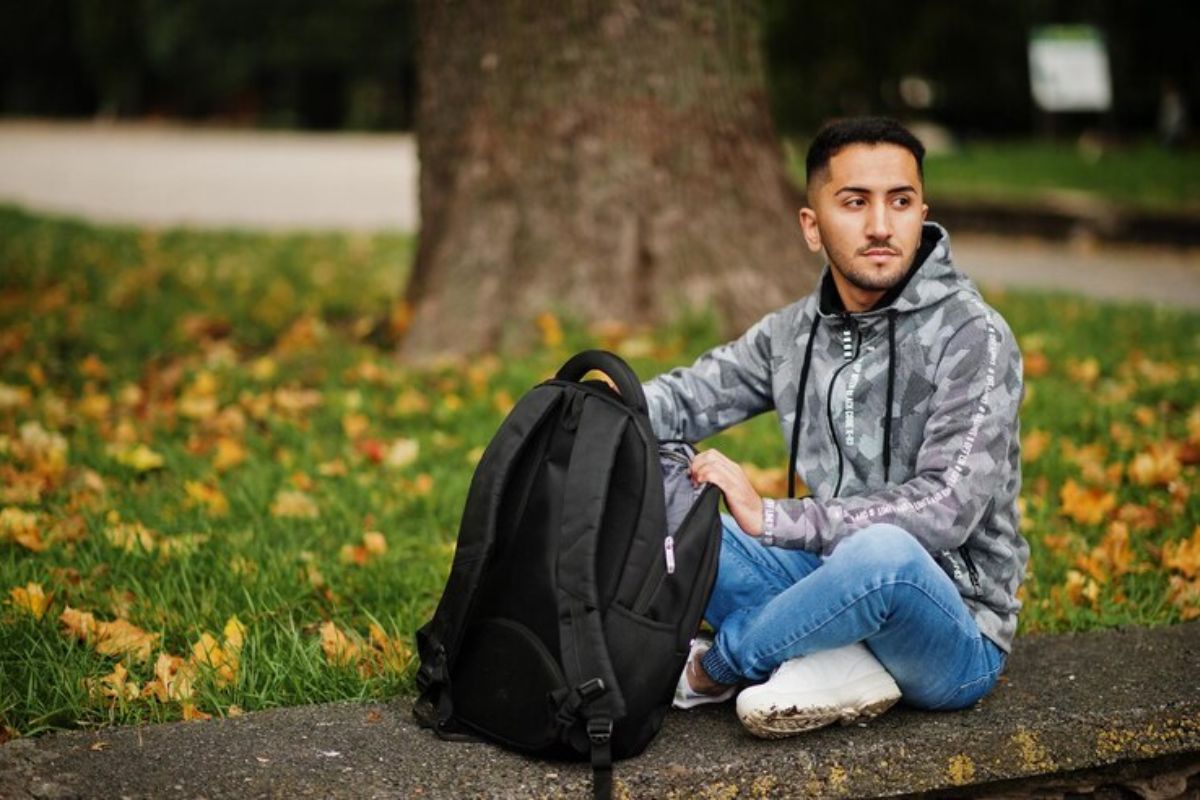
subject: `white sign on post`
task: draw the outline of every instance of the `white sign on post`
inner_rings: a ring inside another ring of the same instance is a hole
[[[1101,34],[1095,27],[1088,25],[1057,25],[1037,28],[1032,31],[1028,49],[1032,95],[1039,108],[1048,112],[1108,111],[1112,104],[1111,79],[1107,49]]]

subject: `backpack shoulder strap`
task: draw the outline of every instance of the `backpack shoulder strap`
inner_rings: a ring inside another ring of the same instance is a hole
[[[625,716],[624,698],[611,663],[604,633],[596,571],[597,545],[615,458],[629,421],[628,413],[600,397],[587,397],[584,404],[565,479],[564,496],[570,500],[563,510],[557,573],[558,615],[562,663],[570,690],[560,706],[560,719],[566,733],[582,716],[590,746],[596,796],[606,796],[611,790],[611,737],[613,721]]]
[[[451,731],[452,713],[449,667],[457,653],[465,622],[478,586],[479,579],[494,545],[498,511],[512,466],[526,441],[561,402],[563,388],[541,384],[525,395],[505,420],[485,450],[472,479],[460,527],[451,573],[433,618],[417,632],[416,641],[421,664],[417,674],[417,683],[420,695],[413,711],[419,722],[443,735]]]

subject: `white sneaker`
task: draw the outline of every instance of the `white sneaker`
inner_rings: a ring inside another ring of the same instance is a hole
[[[736,691],[737,686],[731,686],[720,694],[714,695],[700,693],[693,690],[688,678],[689,673],[698,667],[698,662],[711,647],[713,643],[707,639],[696,638],[692,642],[688,658],[678,680],[672,704],[674,708],[683,709],[689,709],[704,704],[725,702],[731,698]]]
[[[859,643],[789,660],[780,665],[766,682],[743,690],[737,698],[737,713],[744,726],[754,735],[765,738],[779,738],[814,729],[839,721],[845,724],[861,718],[872,718],[884,712],[900,699],[901,693],[893,678],[865,646]]]

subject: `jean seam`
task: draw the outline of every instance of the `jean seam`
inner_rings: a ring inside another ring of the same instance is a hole
[[[938,710],[945,707],[956,697],[963,693],[965,690],[972,689],[978,685],[989,684],[994,683],[1003,665],[999,665],[994,669],[990,670],[985,674],[963,683],[947,694],[946,699],[939,703],[928,706],[928,710]]]
[[[806,631],[798,633],[770,651],[761,655],[774,657],[781,651],[790,647],[800,640],[820,630],[848,611],[850,607],[872,594],[879,592],[884,588],[889,586],[904,585],[910,586],[924,595],[944,614],[951,619],[960,630],[971,638],[977,638],[979,634],[964,629],[952,612],[944,607],[942,603],[922,586],[910,580],[904,579],[895,579],[870,588],[853,598],[825,620]],[[761,661],[761,657],[754,660]]]
[[[749,548],[739,540],[737,545],[743,562],[749,561],[754,566],[767,569],[779,583],[781,592],[795,584],[795,580],[770,559],[763,555],[752,554]],[[737,534],[732,537],[737,541]]]

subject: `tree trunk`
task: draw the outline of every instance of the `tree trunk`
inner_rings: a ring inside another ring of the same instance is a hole
[[[657,323],[687,308],[712,307],[737,330],[810,289],[816,272],[805,251],[765,92],[757,4],[735,0],[725,2],[586,0],[425,0],[419,4],[420,68],[419,136],[421,227],[419,250],[406,297],[414,314],[402,350],[409,355],[474,352],[518,342],[534,331],[530,321],[545,310],[591,322]]]

